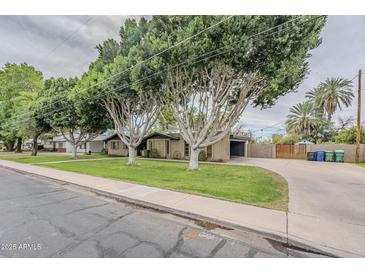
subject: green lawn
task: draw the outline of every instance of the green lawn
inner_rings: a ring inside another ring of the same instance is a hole
[[[365,163],[359,163],[355,164],[365,168]]]
[[[137,166],[127,166],[127,159],[116,159],[105,161],[96,161],[43,164],[45,166],[63,170],[77,172],[97,176],[123,180],[151,186],[161,188],[196,194],[263,207],[276,209],[286,211],[288,202],[288,190],[287,183],[282,177],[275,173],[258,167],[248,166],[234,166],[218,164],[201,164],[199,170],[195,171],[187,171],[187,163],[181,162],[154,160],[147,160],[139,159]]]
[[[26,155],[19,154],[15,156],[1,156],[0,154],[0,159],[14,161],[20,163],[36,163],[51,162],[56,161],[75,160],[71,156],[65,155],[48,155],[50,154],[44,155],[40,154],[37,156],[32,156],[25,154]],[[103,158],[108,157],[108,155],[100,154],[93,154],[91,155],[78,155],[76,160],[82,159],[88,159]]]

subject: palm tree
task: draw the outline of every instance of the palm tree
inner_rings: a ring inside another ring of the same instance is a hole
[[[347,107],[351,106],[351,103],[354,96],[352,89],[352,82],[348,80],[341,78],[330,78],[323,82],[315,89],[307,92],[306,97],[310,99],[314,104],[323,110],[323,112],[327,114],[327,120],[331,121],[333,115],[336,111],[338,107],[341,111],[343,106]]]
[[[296,105],[290,108],[290,114],[286,116],[288,118],[286,122],[287,130],[290,133],[305,135],[307,138],[315,128],[321,124],[322,120],[322,113],[318,111],[318,110],[311,101],[304,101],[306,102],[296,104]]]

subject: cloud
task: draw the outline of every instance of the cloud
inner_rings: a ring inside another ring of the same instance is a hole
[[[26,62],[34,66],[43,72],[45,77],[58,76],[66,76],[64,77],[78,76],[88,69],[88,65],[97,57],[97,51],[95,47],[105,39],[112,37],[117,39],[120,27],[127,17],[132,17],[139,18],[136,16],[0,16],[0,36],[2,40],[0,47],[0,65],[2,66],[8,62],[13,62],[17,63]]]

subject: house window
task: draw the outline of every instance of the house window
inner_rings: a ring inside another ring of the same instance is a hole
[[[189,145],[185,140],[184,145],[184,152],[185,156],[189,156],[190,154],[190,150]]]
[[[63,148],[63,143],[58,143],[58,148]]]
[[[149,140],[148,142],[148,146],[149,150],[152,150],[153,148],[153,144],[152,140]]]
[[[117,141],[111,141],[111,149],[115,150],[119,149],[119,142]]]
[[[86,143],[84,143],[80,145],[79,148],[82,149],[86,149]]]

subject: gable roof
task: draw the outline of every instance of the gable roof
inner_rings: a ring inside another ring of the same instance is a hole
[[[143,138],[143,141],[145,141],[149,139],[165,139],[176,140],[180,140],[182,134],[174,132],[164,133],[158,132],[154,132],[150,134]],[[230,138],[230,140],[240,140],[245,141],[250,139],[251,138],[243,136],[237,135],[232,135],[231,133]],[[104,139],[104,141],[108,141],[117,137],[119,138],[117,134],[117,133],[115,133]]]
[[[178,133],[163,133],[155,132],[153,133],[152,133],[144,138],[144,139],[159,138],[175,140],[179,140],[180,138],[180,134]]]
[[[230,136],[230,140],[236,140],[245,141],[250,140],[250,138],[245,136],[231,134]]]
[[[104,134],[101,134],[97,136],[93,139],[87,142],[100,141],[104,141],[109,138],[109,137],[115,135],[113,134],[111,135],[106,133],[102,133]],[[64,142],[68,141],[61,135],[57,135],[59,136],[54,136],[53,138],[53,142]],[[75,136],[78,136],[76,133]]]

